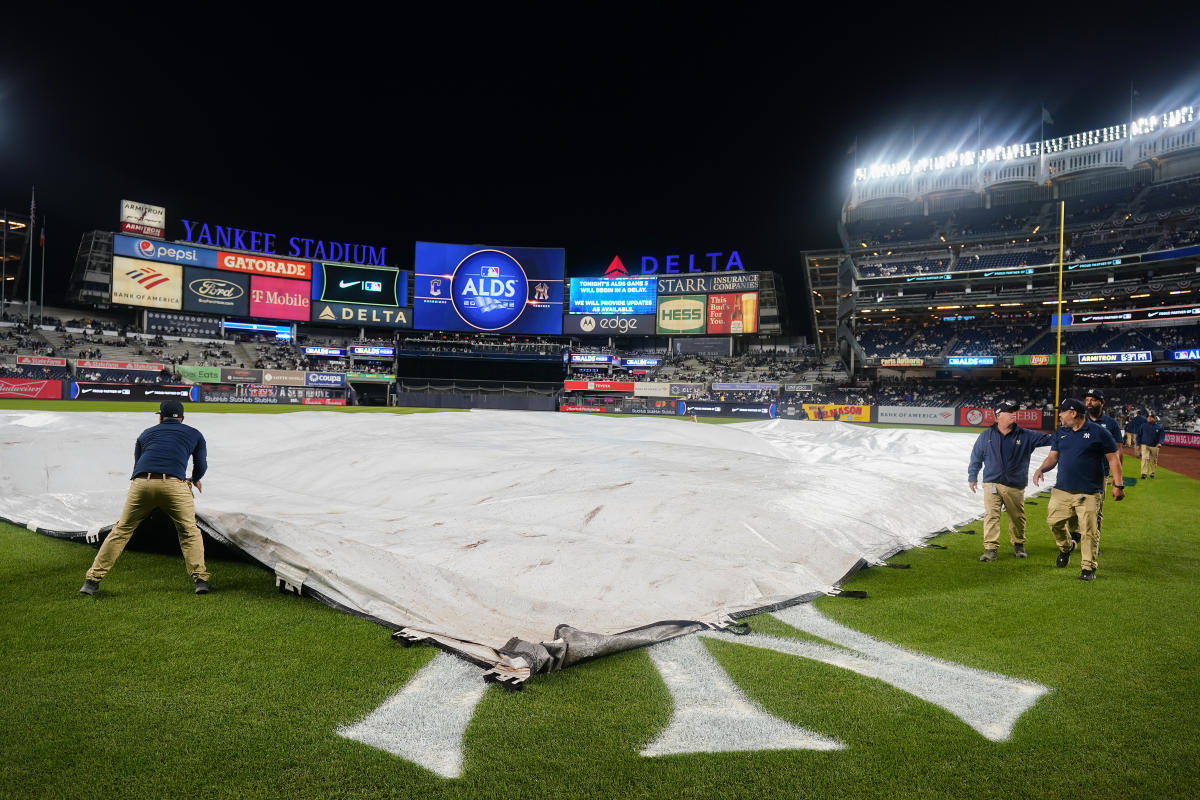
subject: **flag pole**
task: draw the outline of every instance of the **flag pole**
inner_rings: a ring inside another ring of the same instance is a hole
[[[31,291],[32,287],[31,274],[34,258],[34,247],[33,232],[35,228],[36,202],[36,188],[35,186],[31,188],[30,218],[28,231],[29,247],[29,257],[27,263],[26,273],[27,295],[26,313],[28,318],[27,321],[32,328],[32,298]]]
[[[41,276],[39,300],[39,325],[44,324],[44,295],[45,273],[45,247],[44,245],[45,223],[44,219],[39,240],[39,247],[41,251]]]
[[[1062,299],[1063,283],[1064,245],[1065,200],[1060,200],[1059,252],[1058,277],[1057,324],[1057,337],[1055,361],[1056,365],[1055,374],[1055,409],[1058,409],[1060,402],[1060,381],[1062,361],[1062,351],[1061,347],[1063,315]]]

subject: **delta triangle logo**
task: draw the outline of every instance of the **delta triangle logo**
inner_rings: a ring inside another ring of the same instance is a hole
[[[630,276],[619,255],[614,257],[604,274],[604,278],[621,278]]]
[[[325,306],[318,316],[319,319],[334,320],[336,319],[336,317],[329,306]]]

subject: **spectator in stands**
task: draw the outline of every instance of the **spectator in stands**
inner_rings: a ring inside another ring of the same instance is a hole
[[[1052,436],[1051,451],[1033,477],[1035,485],[1041,485],[1045,472],[1058,466],[1057,480],[1048,505],[1047,520],[1059,549],[1056,566],[1062,568],[1068,566],[1070,554],[1078,547],[1069,532],[1072,520],[1082,534],[1081,581],[1091,581],[1095,579],[1099,546],[1098,520],[1105,483],[1103,464],[1107,460],[1113,479],[1113,495],[1115,502],[1125,499],[1121,461],[1117,444],[1106,429],[1088,420],[1085,403],[1075,398],[1066,398],[1059,406],[1061,426]]]
[[[1160,447],[1165,437],[1165,432],[1154,413],[1150,412],[1145,423],[1140,429],[1138,437],[1141,453],[1141,479],[1154,478],[1159,454]]]
[[[1051,435],[1016,426],[1016,412],[1021,407],[1015,401],[1007,400],[995,406],[995,423],[979,434],[973,448],[968,467],[968,485],[972,492],[976,492],[980,467],[983,466],[984,496],[984,551],[979,560],[983,562],[995,562],[999,545],[1001,509],[1006,510],[1009,517],[1010,538],[1015,558],[1026,558],[1025,544],[1025,488],[1028,482],[1029,466],[1033,450],[1051,444]]]
[[[112,568],[139,524],[156,509],[162,509],[175,526],[187,569],[193,581],[195,594],[206,594],[210,589],[208,581],[210,574],[205,565],[202,534],[196,524],[192,487],[202,491],[201,480],[207,469],[205,438],[198,430],[183,424],[184,408],[179,400],[166,400],[160,404],[158,425],[147,429],[138,437],[135,446],[135,461],[131,483],[120,519],[107,536],[87,573],[85,582],[79,591],[87,596],[96,594],[100,582]],[[194,462],[190,480],[186,479],[188,458]]]

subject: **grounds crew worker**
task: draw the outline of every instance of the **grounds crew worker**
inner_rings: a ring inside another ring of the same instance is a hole
[[[194,582],[196,594],[206,594],[210,589],[208,581],[210,575],[205,566],[202,536],[196,524],[192,487],[202,491],[201,480],[207,470],[205,438],[198,430],[183,424],[184,412],[182,403],[177,400],[167,400],[160,403],[159,424],[143,431],[135,445],[135,461],[131,483],[120,518],[105,539],[88,572],[80,593],[94,596],[101,581],[113,566],[139,524],[156,508],[162,509],[175,525],[187,570]],[[186,479],[188,457],[193,461],[191,480]]]
[[[1070,555],[1078,547],[1069,532],[1069,524],[1074,520],[1082,536],[1081,581],[1095,580],[1099,542],[1099,513],[1105,485],[1104,463],[1111,468],[1113,499],[1120,502],[1125,496],[1119,447],[1105,428],[1087,419],[1086,405],[1078,399],[1068,397],[1059,406],[1062,425],[1052,436],[1051,451],[1033,477],[1035,485],[1041,485],[1044,472],[1058,466],[1057,481],[1048,504],[1047,521],[1059,548],[1056,567],[1067,567]]]
[[[1020,427],[1015,424],[1017,404],[1011,401],[1003,401],[994,409],[996,421],[980,433],[973,447],[968,468],[968,485],[972,492],[976,492],[979,469],[983,464],[984,514],[984,551],[979,559],[982,563],[996,561],[999,544],[1001,509],[1006,509],[1010,522],[1010,537],[1014,555],[1018,558],[1026,558],[1025,544],[1025,488],[1028,482],[1030,460],[1033,449],[1050,445],[1053,436]]]
[[[1141,450],[1141,479],[1154,478],[1157,465],[1160,447],[1165,439],[1165,432],[1156,415],[1151,411],[1147,416],[1147,420],[1141,427],[1137,436],[1137,442]]]

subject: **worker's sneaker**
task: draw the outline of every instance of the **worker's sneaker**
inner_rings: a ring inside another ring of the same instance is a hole
[[[1144,480],[1145,479],[1147,478],[1147,475],[1144,473],[1142,473],[1140,477]]]
[[[1071,553],[1076,549],[1077,545],[1073,540],[1071,546],[1068,550],[1059,552],[1056,561],[1056,566],[1060,568],[1066,567],[1068,565]]]
[[[210,592],[210,585],[207,580],[197,579],[195,582],[195,594],[206,594]]]
[[[1013,552],[1015,557],[1020,558],[1027,558],[1027,554],[1023,543],[1013,543]]]
[[[1082,569],[1078,580],[1085,581],[1094,581],[1096,577],[1094,569]]]
[[[99,585],[97,581],[87,579],[83,585],[79,590],[79,593],[90,596],[95,595],[98,590]]]
[[[997,550],[993,549],[986,549],[978,560],[981,562],[993,562],[997,560]]]
[[[1081,542],[1081,533],[1078,531],[1074,531],[1071,533],[1071,537],[1077,547]]]

